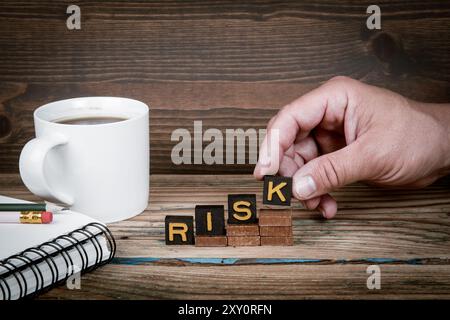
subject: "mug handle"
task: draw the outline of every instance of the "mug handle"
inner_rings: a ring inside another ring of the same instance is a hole
[[[70,196],[52,189],[47,182],[44,170],[44,163],[48,152],[57,146],[66,144],[68,140],[66,137],[60,134],[53,134],[50,136],[48,135],[30,140],[24,147],[21,153],[19,163],[19,168],[21,177],[24,183],[31,192],[44,199],[51,202],[63,204],[69,206],[73,205],[73,198]]]

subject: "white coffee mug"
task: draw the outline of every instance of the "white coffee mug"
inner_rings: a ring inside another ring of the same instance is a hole
[[[149,182],[149,110],[147,105],[137,100],[115,97],[84,97],[59,101],[44,105],[35,110],[34,115],[36,138],[28,142],[22,150],[19,166],[22,179],[31,192],[47,201],[66,206],[106,223],[123,220],[141,213],[148,206]],[[122,118],[116,122],[96,124],[74,124],[60,123],[66,120],[87,118]]]

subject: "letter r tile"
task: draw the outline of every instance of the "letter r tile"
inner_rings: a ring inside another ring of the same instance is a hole
[[[165,219],[165,239],[167,245],[193,245],[195,241],[194,238],[193,216],[172,216],[168,215]]]

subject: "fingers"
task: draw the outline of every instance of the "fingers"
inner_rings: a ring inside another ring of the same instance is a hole
[[[321,196],[306,200],[301,201],[304,207],[305,207],[310,210],[314,210],[316,209],[321,213],[324,218],[329,219],[333,218],[337,213],[337,203],[335,199],[330,195],[326,194]]]
[[[319,153],[318,148],[316,143],[312,137],[307,137],[297,142],[296,142],[293,148],[294,149],[294,153],[302,157],[305,163],[306,162],[310,161],[315,158],[319,155]]]
[[[285,157],[284,156],[280,165],[279,173],[283,176],[290,177],[292,177],[299,168],[298,164],[296,162],[293,158],[286,156]]]
[[[322,154],[330,153],[345,147],[346,144],[345,137],[335,132],[326,130],[321,128],[314,129],[314,137],[320,147],[320,150]]]
[[[261,179],[265,175],[272,175],[277,173],[280,167],[281,160],[285,153],[295,141],[299,135],[306,135],[317,126],[321,124],[325,129],[330,130],[337,127],[342,126],[349,102],[349,93],[350,87],[358,82],[354,80],[346,79],[339,79],[330,81],[318,88],[304,95],[290,104],[284,107],[272,121],[267,131],[266,136],[260,148],[259,159],[255,169],[254,174],[257,179]],[[350,134],[348,143],[354,140],[354,134]]]
[[[365,155],[364,142],[359,140],[341,149],[336,151],[316,158],[307,163],[296,172],[293,177],[293,193],[296,198],[300,200],[304,200],[311,199],[315,197],[323,195],[337,188],[359,180],[365,180],[369,175],[372,170],[373,164],[370,157]]]
[[[329,219],[333,218],[336,215],[337,211],[337,203],[335,199],[328,194],[324,194],[320,199],[321,199],[319,205],[318,204],[318,209],[322,214],[324,218]]]
[[[314,210],[318,207],[319,203],[320,205],[321,197],[317,197],[307,200],[303,201],[304,206],[310,210]]]

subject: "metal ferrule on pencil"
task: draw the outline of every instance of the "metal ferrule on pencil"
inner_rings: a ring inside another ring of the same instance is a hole
[[[43,216],[43,212],[33,211],[21,211],[20,214],[19,219],[20,223],[40,224],[42,224],[44,223]]]

